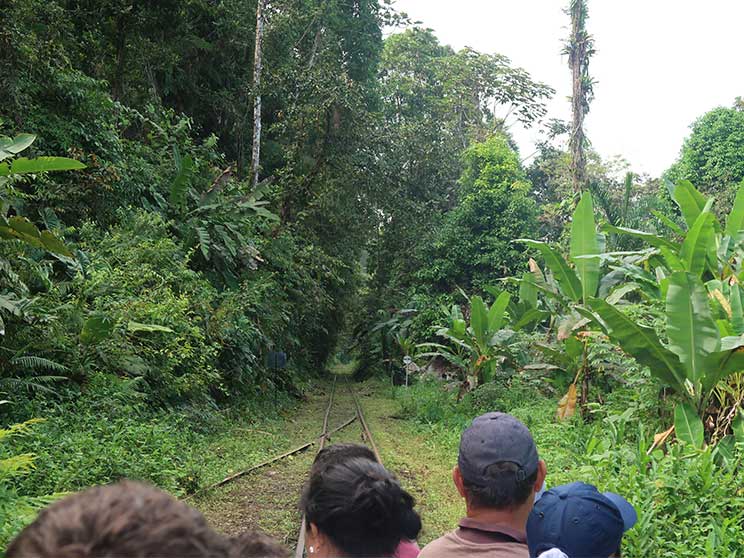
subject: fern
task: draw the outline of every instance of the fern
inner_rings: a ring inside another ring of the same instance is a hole
[[[209,256],[211,243],[211,239],[208,231],[203,227],[195,227],[199,238],[201,251],[205,259],[209,260]]]
[[[6,439],[9,439],[13,437],[27,434],[32,426],[39,423],[44,422],[44,419],[34,418],[35,419],[30,419],[22,423],[14,424],[6,428],[0,428],[0,444]]]
[[[65,372],[69,371],[69,368],[59,363],[45,358],[31,355],[12,358],[10,362],[12,365],[30,370],[45,370],[59,372]]]
[[[0,379],[0,391],[9,392],[25,391],[29,393],[36,391],[57,395],[56,391],[46,385],[67,380],[67,378],[62,376],[54,376],[49,375],[45,376],[34,376],[30,378],[21,378],[13,377]]]

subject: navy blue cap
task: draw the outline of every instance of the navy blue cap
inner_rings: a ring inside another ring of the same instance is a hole
[[[637,517],[635,510],[629,502],[615,493],[600,493],[594,486],[579,482],[555,487],[545,492],[535,505],[527,521],[527,535],[530,557],[534,558],[553,547],[559,549],[572,558],[587,558],[608,557],[615,553],[620,546],[623,534],[635,524]]]
[[[519,420],[509,414],[492,412],[476,417],[470,426],[462,433],[458,461],[458,465],[463,478],[468,482],[480,486],[488,486],[492,480],[487,471],[490,466],[497,463],[514,463],[517,467],[517,480],[523,480],[537,472],[539,459],[534,441],[527,427]]]

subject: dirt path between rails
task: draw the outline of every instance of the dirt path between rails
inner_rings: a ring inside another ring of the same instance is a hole
[[[399,417],[399,406],[393,397],[390,388],[381,382],[371,381],[354,386],[385,465],[397,475],[404,487],[414,495],[425,526],[419,542],[427,542],[453,527],[463,510],[450,479],[451,470],[456,458],[416,429],[415,424]],[[301,517],[297,508],[300,492],[318,447],[312,447],[306,451],[273,464],[197,498],[191,503],[200,509],[216,529],[227,534],[236,534],[250,528],[261,529],[294,549]],[[276,455],[319,436],[332,384],[328,381],[307,394],[307,399],[283,424],[287,446],[276,448]],[[330,430],[354,415],[353,401],[344,384],[339,382],[329,420]],[[362,443],[360,426],[355,422],[334,436],[330,443],[347,442]]]

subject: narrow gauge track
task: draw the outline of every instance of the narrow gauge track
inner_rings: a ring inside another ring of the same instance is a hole
[[[362,408],[358,398],[352,387],[351,383],[346,382],[347,388],[354,404],[355,412],[355,416],[361,428],[361,436],[363,441],[368,445],[373,452],[378,463],[382,464],[381,457],[367,422],[364,416]],[[334,375],[334,381],[324,419],[322,434],[320,440],[318,453],[324,448],[331,434],[328,430],[328,423],[329,417],[333,404],[337,381],[337,377]],[[295,558],[304,558],[304,553],[306,530],[306,520],[303,513],[295,552]]]

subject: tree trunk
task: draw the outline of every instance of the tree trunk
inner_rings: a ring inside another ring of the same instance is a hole
[[[569,11],[571,18],[571,34],[566,50],[569,56],[569,64],[572,74],[572,125],[570,141],[572,181],[574,191],[579,193],[587,187],[586,170],[586,158],[585,153],[586,139],[583,128],[585,116],[589,109],[589,104],[592,92],[592,83],[588,71],[589,59],[593,52],[593,41],[586,31],[585,24],[587,13],[586,0],[571,0]]]
[[[261,92],[262,54],[262,46],[264,30],[264,6],[265,0],[258,0],[256,15],[256,31],[254,55],[253,76],[253,87],[254,97],[253,118],[254,116],[251,167],[251,173],[252,187],[255,188],[259,182],[260,159],[261,127],[262,123],[261,114],[262,105]]]

